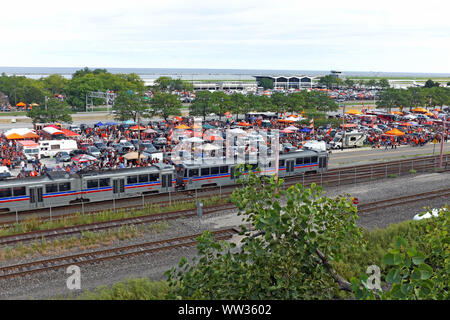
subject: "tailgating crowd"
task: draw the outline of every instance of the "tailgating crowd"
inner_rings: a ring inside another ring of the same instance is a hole
[[[97,157],[95,161],[88,161],[84,163],[73,161],[66,164],[57,162],[55,167],[49,168],[37,158],[28,165],[23,153],[17,150],[16,140],[8,140],[4,134],[0,134],[0,153],[2,165],[12,169],[20,169],[19,177],[44,175],[49,171],[66,171],[72,173],[89,170],[103,170],[147,166],[160,162],[157,158],[146,157],[140,160],[127,160],[123,152],[119,153],[115,147],[117,143],[138,139],[141,133],[140,142],[155,143],[156,139],[163,139],[164,143],[159,143],[158,146],[163,154],[170,153],[179,141],[173,138],[177,126],[184,125],[192,128],[194,124],[192,118],[177,118],[171,120],[155,122],[151,122],[144,130],[137,130],[128,125],[106,125],[90,127],[82,126],[78,140],[78,148],[83,151],[83,146],[92,145],[96,142],[102,142],[107,146],[101,150],[101,155]],[[368,137],[366,143],[374,148],[395,149],[400,145],[422,146],[436,139],[439,143],[441,138],[440,126],[434,122],[422,120],[416,120],[416,125],[401,126],[402,122],[392,121],[377,117],[373,117],[371,121],[365,121],[363,117],[346,115],[346,122],[357,126],[346,131],[356,130],[366,133]],[[244,123],[235,121],[230,117],[204,122],[203,126],[222,128],[228,128],[239,127],[245,129],[255,129],[268,130],[277,129],[282,130],[293,126],[299,128],[289,133],[280,133],[280,144],[291,144],[295,149],[299,149],[306,141],[311,140],[330,142],[336,133],[343,131],[345,129],[325,127],[314,128],[312,123],[308,125],[295,125],[294,121],[283,119],[264,119],[260,116],[250,118]],[[406,134],[397,136],[384,134],[384,132],[397,127]],[[193,130],[185,130],[186,137],[192,137]],[[164,163],[173,164],[169,158],[162,158]],[[448,130],[444,136],[445,142],[448,138]]]

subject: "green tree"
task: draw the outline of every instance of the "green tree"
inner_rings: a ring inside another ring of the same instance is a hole
[[[291,113],[299,113],[303,111],[303,107],[305,104],[305,95],[301,92],[295,92],[297,93],[292,93],[287,95],[285,108],[287,109],[285,110]]]
[[[52,94],[52,96],[56,94],[60,94],[64,93],[64,89],[67,84],[69,80],[58,74],[52,74],[52,75],[40,79],[40,82],[44,83],[43,84],[43,88]]]
[[[222,115],[230,108],[231,104],[231,100],[229,96],[222,91],[214,91],[211,96],[212,104],[212,108],[215,112],[215,113],[219,115],[219,119],[221,120]]]
[[[211,92],[207,90],[203,90],[205,91],[200,91],[196,92],[196,95],[190,106],[190,109],[189,114],[192,116],[203,116],[204,120],[205,120],[207,115],[211,113],[215,113],[219,111],[218,110],[214,104],[213,100],[213,96]]]
[[[274,85],[273,80],[266,78],[264,78],[260,80],[259,84],[264,90],[273,89],[274,87]]]
[[[355,81],[349,78],[347,78],[344,82],[347,87],[352,88],[354,87],[355,83]]]
[[[432,79],[428,79],[425,83],[424,87],[427,88],[439,87],[440,85],[440,83],[436,82],[435,83]]]
[[[325,93],[323,92],[305,92],[305,108],[312,109],[325,112],[330,111],[335,111],[339,108],[338,107],[337,103]]]
[[[390,112],[392,108],[401,108],[408,105],[408,91],[404,89],[399,89],[389,88],[382,91],[379,95],[379,100],[376,102],[377,108],[388,109]]]
[[[325,75],[327,76],[320,77],[319,80],[319,84],[326,87],[326,88],[331,89],[336,86],[338,86],[341,82],[342,84],[342,80],[338,78],[331,75]]]
[[[138,116],[142,117],[147,115],[149,106],[149,104],[142,92],[133,92],[128,90],[119,92],[112,109],[116,111],[115,119],[122,121],[125,121],[131,119],[136,122],[138,121]]]
[[[51,98],[47,100],[47,104],[45,107],[45,103],[35,107],[27,112],[27,116],[31,118],[33,123],[44,123],[65,122],[70,123],[72,122],[71,111],[69,107],[66,102],[61,102],[60,100]]]
[[[239,114],[241,114],[247,110],[248,106],[248,97],[240,93],[235,92],[231,96],[230,94],[231,106],[231,112],[235,114],[236,114],[236,121],[238,118]]]
[[[166,273],[170,289],[168,298],[197,299],[312,299],[333,297],[337,288],[351,292],[351,284],[334,271],[331,261],[339,261],[340,244],[345,240],[351,248],[359,248],[361,236],[356,223],[357,218],[356,210],[346,197],[330,198],[323,197],[321,188],[314,184],[309,188],[303,188],[300,184],[290,187],[286,190],[282,189],[283,179],[277,180],[273,177],[259,177],[251,173],[241,180],[242,186],[234,191],[231,199],[239,210],[239,215],[243,215],[245,223],[251,225],[255,232],[251,233],[243,226],[241,246],[238,250],[234,244],[222,242],[216,243],[210,232],[206,232],[199,238],[198,253],[199,258],[190,265],[185,258],[180,259],[179,270],[173,268]]]
[[[155,80],[155,84],[159,87],[160,90],[164,91],[168,90],[171,85],[173,80],[172,79],[171,77],[163,76],[162,76]]]
[[[378,81],[378,86],[383,89],[391,88],[390,87],[389,81],[385,78],[383,78]]]
[[[181,116],[181,110],[182,104],[180,100],[179,100],[177,96],[169,93],[159,92],[161,93],[155,93],[151,101],[150,115],[154,116],[157,115],[167,120],[169,116]]]
[[[274,107],[273,111],[277,113],[280,113],[285,108],[287,101],[287,96],[284,94],[280,92],[274,92],[271,96],[271,103]]]
[[[372,88],[377,86],[377,81],[374,79],[369,79],[366,84],[367,84],[368,87]]]
[[[425,98],[424,91],[422,88],[414,87],[410,87],[407,89],[409,93],[408,97],[409,97],[408,105],[409,105],[411,112],[411,109],[417,107],[421,107],[425,105]]]

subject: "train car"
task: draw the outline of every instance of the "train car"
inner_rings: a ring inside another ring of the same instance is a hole
[[[206,187],[230,185],[235,183],[234,178],[234,170],[236,165],[233,161],[228,163],[221,159],[206,159],[200,163],[182,162],[178,167],[178,171],[176,171],[177,179],[177,187],[188,190],[199,189]]]
[[[280,155],[279,164],[279,176],[292,176],[310,172],[313,173],[323,172],[327,170],[328,162],[328,153],[325,151],[300,150]]]

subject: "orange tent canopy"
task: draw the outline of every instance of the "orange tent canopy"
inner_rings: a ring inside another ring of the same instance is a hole
[[[246,122],[239,122],[238,125],[243,126],[251,126],[251,124]]]
[[[147,128],[145,127],[136,125],[131,127],[130,126],[130,130],[144,130]]]
[[[177,129],[182,129],[187,130],[185,129],[189,129],[191,128],[183,124],[175,127]]]
[[[21,102],[20,102],[16,104],[16,106],[23,107],[27,106],[26,105],[25,103]]]
[[[293,120],[283,119],[279,119],[278,122],[282,122],[291,123],[295,121]]]
[[[202,129],[202,126],[195,124],[191,127],[194,129]]]
[[[182,121],[184,119],[180,118],[182,117],[176,116],[173,118],[178,121]]]
[[[357,110],[353,109],[351,110],[350,110],[344,113],[354,115],[359,115],[363,114],[363,113]]]
[[[23,136],[16,133],[13,133],[5,137],[8,139],[11,140],[21,139],[25,138]]]
[[[429,111],[423,108],[419,107],[420,108],[416,108],[411,111],[416,112],[425,113]]]
[[[395,128],[386,132],[385,133],[385,134],[399,136],[404,135],[405,133]]]
[[[30,132],[27,133],[23,135],[23,138],[30,139],[38,139],[39,137],[40,136],[36,134],[30,131]]]
[[[401,115],[403,115],[403,112],[398,111],[394,111],[393,113],[392,111],[392,114]]]

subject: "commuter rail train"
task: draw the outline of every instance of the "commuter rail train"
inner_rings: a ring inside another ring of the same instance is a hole
[[[235,171],[237,166],[236,162],[231,163],[221,160],[215,159],[198,163],[182,162],[174,166],[167,164],[160,163],[147,167],[119,169],[102,171],[79,172],[75,174],[70,174],[64,171],[55,171],[43,176],[14,179],[0,181],[0,212],[11,212],[70,205],[74,203],[103,201],[108,200],[179,191],[200,189],[209,186],[222,186],[231,185],[236,183]],[[328,162],[328,153],[323,151],[304,150],[279,155],[279,177],[298,175],[308,172],[323,172],[327,170]],[[253,164],[253,168],[258,167],[267,174],[274,174],[276,169],[273,162]]]

